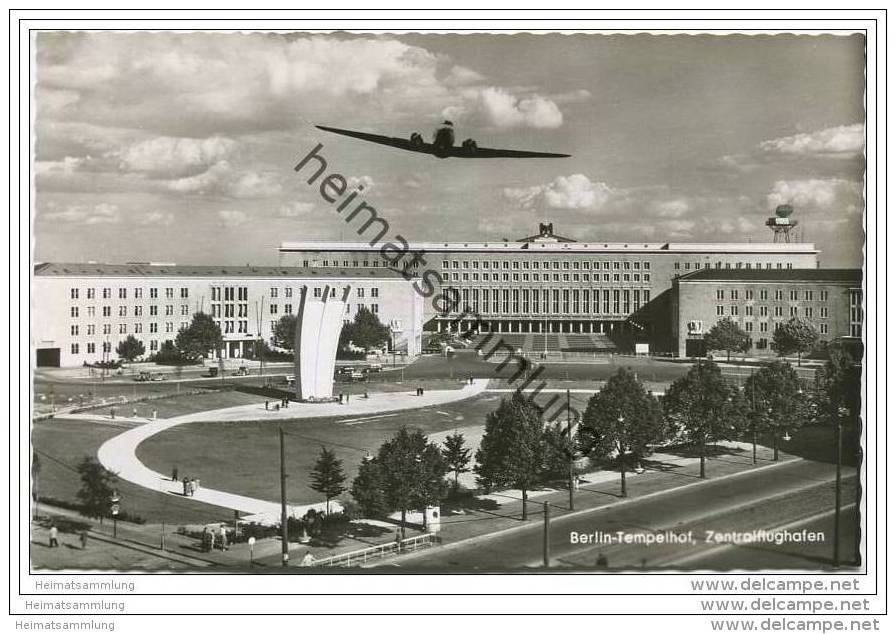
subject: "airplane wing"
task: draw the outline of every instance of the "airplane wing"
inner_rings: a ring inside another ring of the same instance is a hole
[[[323,126],[314,126],[317,128],[329,132],[397,148],[404,150],[429,154],[434,154],[434,146],[429,143],[424,143],[417,145],[413,145],[410,140],[405,138],[391,137]]]
[[[548,153],[540,152],[483,148],[466,148],[462,146],[455,146],[444,151],[437,152],[434,144],[424,142],[413,145],[410,140],[405,138],[392,137],[324,126],[315,126],[316,128],[333,133],[404,150],[443,157],[448,156],[460,158],[554,158],[569,157],[569,154]]]
[[[572,156],[568,154],[514,150],[496,149],[478,147],[474,149],[465,148],[461,146],[455,146],[446,153],[450,156],[461,158],[559,158]]]

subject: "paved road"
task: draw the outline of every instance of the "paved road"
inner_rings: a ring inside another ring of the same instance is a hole
[[[644,499],[635,499],[593,511],[552,519],[550,545],[552,567],[594,570],[598,556],[603,553],[609,568],[652,567],[706,567],[708,562],[730,569],[743,566],[752,556],[747,548],[738,553],[722,552],[704,543],[707,530],[726,532],[789,527],[798,521],[830,509],[833,502],[833,465],[807,461],[796,461],[771,469],[708,482],[703,485]],[[402,568],[454,570],[538,567],[542,565],[543,523],[538,515],[526,528],[463,545],[451,545],[416,556],[393,560],[391,564]],[[602,545],[574,543],[570,534],[614,534],[618,531],[631,535],[657,534],[668,530],[680,535],[693,534],[694,543],[653,545],[635,544]],[[855,499],[854,478],[848,478],[844,490],[844,500],[848,502]],[[810,556],[799,567],[820,568],[824,563]],[[776,558],[768,555],[762,560],[767,564]],[[698,554],[705,555],[705,563]]]

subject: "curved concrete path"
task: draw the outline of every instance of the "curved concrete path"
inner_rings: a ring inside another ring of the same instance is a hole
[[[457,390],[434,390],[425,392],[423,396],[417,396],[412,392],[372,393],[369,398],[355,396],[346,404],[331,403],[305,404],[292,403],[289,408],[278,410],[266,410],[261,403],[207,411],[166,419],[159,419],[128,430],[106,441],[98,450],[98,458],[102,465],[123,479],[148,489],[172,495],[183,495],[183,485],[146,467],[135,455],[138,445],[155,434],[180,425],[197,422],[252,421],[269,419],[273,422],[324,417],[377,414],[442,405],[467,399],[485,392],[488,379],[475,379],[472,385],[468,384]],[[279,522],[281,506],[277,503],[202,487],[190,499],[222,507],[234,509],[250,516],[243,519],[265,523]],[[301,517],[310,509],[323,510],[325,503],[300,506],[289,506],[290,516]]]

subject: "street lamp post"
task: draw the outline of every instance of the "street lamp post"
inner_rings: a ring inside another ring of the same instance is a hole
[[[842,415],[845,408],[838,408],[836,413],[835,428],[836,456],[835,491],[834,526],[832,565],[837,569],[840,564],[840,528],[841,494],[842,447]]]
[[[621,491],[621,497],[627,497],[625,460],[626,454],[625,449],[625,445],[623,441],[623,426],[625,419],[621,414],[617,419],[618,425],[617,433],[620,456]]]

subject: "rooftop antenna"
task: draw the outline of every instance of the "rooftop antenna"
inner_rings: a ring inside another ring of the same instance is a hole
[[[794,210],[790,204],[777,205],[774,216],[768,218],[765,225],[771,229],[774,235],[773,243],[777,243],[781,242],[786,243],[791,243],[790,233],[797,225],[799,221],[789,218]]]

